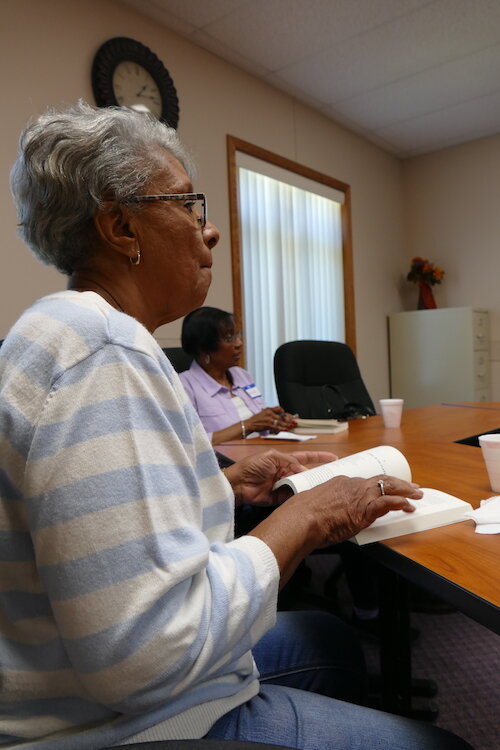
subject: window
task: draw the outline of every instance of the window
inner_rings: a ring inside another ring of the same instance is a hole
[[[277,402],[274,385],[273,356],[276,349],[282,342],[298,339],[310,339],[346,341],[353,348],[353,332],[352,266],[349,247],[348,186],[230,137],[230,162],[233,166],[232,186],[232,255],[233,261],[234,313],[242,322],[245,332],[245,366],[250,370],[269,405]]]

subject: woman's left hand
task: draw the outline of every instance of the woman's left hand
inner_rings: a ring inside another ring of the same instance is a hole
[[[277,505],[285,501],[291,494],[290,488],[283,487],[273,492],[272,487],[280,478],[304,471],[312,466],[336,460],[337,456],[329,452],[321,451],[300,451],[289,453],[283,453],[273,449],[252,456],[246,457],[225,469],[225,475],[233,487],[236,505],[246,504],[257,505]]]

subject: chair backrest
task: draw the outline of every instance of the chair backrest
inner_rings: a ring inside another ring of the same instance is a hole
[[[367,414],[375,414],[374,405],[364,384],[355,356],[348,345],[338,342],[304,340],[284,343],[276,351],[274,357],[274,373],[279,404],[289,413],[298,414],[302,418],[338,418],[342,416],[356,416],[356,405]]]
[[[169,359],[175,370],[179,373],[189,369],[193,360],[193,357],[185,352],[181,347],[168,347],[163,349],[163,351]]]

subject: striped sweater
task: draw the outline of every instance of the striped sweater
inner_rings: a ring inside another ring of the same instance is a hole
[[[43,298],[25,312],[9,333],[0,352],[0,748],[93,750],[110,745],[161,723],[164,736],[174,738],[202,737],[219,717],[258,692],[258,675],[249,649],[275,621],[278,569],[268,545],[253,536],[233,540],[233,493],[218,467],[212,448],[174,370],[151,335],[134,319],[115,310],[94,292],[65,291]]]

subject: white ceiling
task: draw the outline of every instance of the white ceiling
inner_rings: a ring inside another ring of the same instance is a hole
[[[400,157],[422,154],[500,132],[500,0],[121,0],[187,39],[287,93]]]

